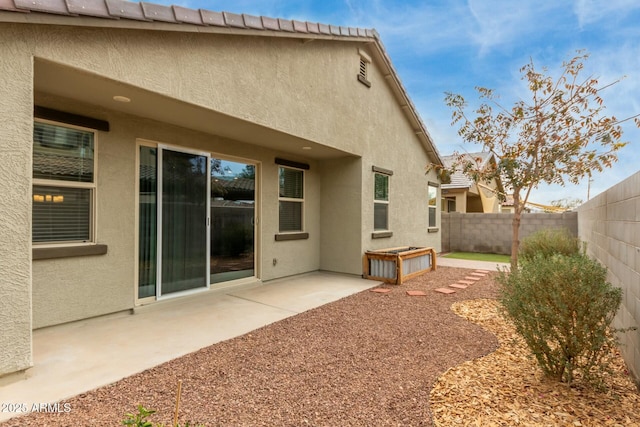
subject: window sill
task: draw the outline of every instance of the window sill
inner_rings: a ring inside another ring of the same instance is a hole
[[[435,233],[439,232],[439,228],[428,228],[428,233]]]
[[[393,236],[393,232],[389,231],[379,231],[377,232],[373,232],[371,236],[372,239],[387,238],[389,238]]]
[[[301,240],[308,239],[309,237],[309,233],[304,233],[300,233],[275,234],[275,241],[284,241],[297,240]]]
[[[107,254],[108,245],[103,244],[97,244],[93,245],[68,246],[60,247],[32,247],[32,260],[38,260],[86,256],[103,255]]]

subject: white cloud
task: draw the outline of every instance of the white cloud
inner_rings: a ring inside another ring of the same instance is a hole
[[[593,24],[597,22],[614,20],[627,15],[635,9],[640,9],[640,3],[636,0],[609,0],[605,1],[599,0],[576,0],[574,10],[581,27]]]

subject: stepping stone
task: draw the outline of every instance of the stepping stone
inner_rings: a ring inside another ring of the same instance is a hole
[[[486,277],[487,274],[485,273],[473,272],[469,274],[472,276],[481,277]]]
[[[448,286],[450,287],[460,289],[465,289],[469,286],[463,284],[455,283]]]
[[[412,296],[424,296],[428,295],[423,291],[417,290],[410,290],[406,291],[407,295]]]
[[[475,281],[469,280],[459,280],[458,283],[460,284],[471,285],[475,284]]]
[[[482,273],[487,274],[491,272],[488,270],[487,270],[478,269],[474,271],[477,273]]]
[[[436,292],[437,292],[445,294],[449,294],[456,293],[456,291],[452,289],[444,288],[438,288],[433,290]]]
[[[385,288],[374,288],[376,289],[371,289],[370,292],[383,293],[387,293],[391,292],[391,289]]]
[[[481,278],[472,276],[468,276],[464,278],[466,280],[477,281],[481,280]]]

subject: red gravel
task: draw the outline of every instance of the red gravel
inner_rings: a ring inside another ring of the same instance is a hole
[[[1,426],[120,426],[126,412],[135,412],[138,404],[157,410],[151,420],[171,425],[178,379],[183,381],[179,420],[183,423],[188,420],[210,426],[400,426],[432,425],[429,407],[429,393],[436,379],[449,368],[497,349],[495,336],[455,315],[450,309],[452,303],[459,300],[495,297],[497,288],[492,275],[483,278],[477,283],[452,295],[437,294],[433,289],[447,286],[469,274],[470,270],[442,267],[436,271],[411,280],[400,286],[380,285],[392,289],[388,294],[365,291],[264,327],[247,334],[206,348],[64,402],[70,404],[71,412],[56,414],[32,414],[10,420]],[[407,296],[408,289],[425,291],[427,296]],[[130,351],[148,351],[133,344]]]

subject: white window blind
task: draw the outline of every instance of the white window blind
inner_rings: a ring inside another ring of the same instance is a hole
[[[92,240],[93,215],[93,201],[95,189],[95,136],[94,132],[46,122],[34,122],[32,210],[32,239],[33,243],[80,242],[88,242]]]

